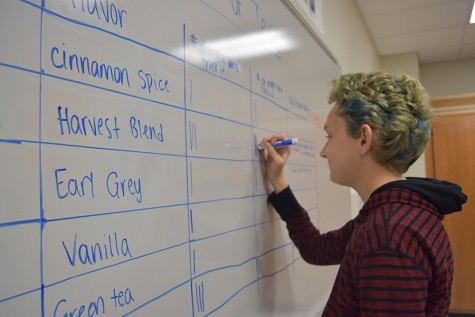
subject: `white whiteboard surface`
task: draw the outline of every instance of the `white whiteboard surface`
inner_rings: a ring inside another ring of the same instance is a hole
[[[350,219],[349,191],[329,182],[327,163],[318,154],[325,140],[321,125],[329,110],[326,100],[329,81],[340,74],[339,67],[282,2],[266,0],[199,0],[149,1],[73,0],[68,1],[6,0],[0,3],[0,173],[0,316],[312,316],[321,314],[338,267],[316,267],[304,263],[288,236],[285,226],[266,201],[270,189],[264,180],[256,144],[263,136],[279,132],[301,140],[293,149],[285,172],[297,197],[323,232],[336,228]],[[247,39],[268,34],[274,36],[249,46],[265,53],[247,57],[231,55],[248,44],[239,44],[230,50],[215,45],[217,41]],[[284,46],[272,46],[282,40]]]

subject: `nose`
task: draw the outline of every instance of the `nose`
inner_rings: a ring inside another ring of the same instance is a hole
[[[324,146],[321,150],[319,154],[322,158],[326,158],[325,151],[326,146]]]

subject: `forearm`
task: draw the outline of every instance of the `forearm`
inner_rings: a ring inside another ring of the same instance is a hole
[[[352,231],[352,225],[348,224],[340,230],[336,230],[322,235],[319,230],[314,226],[305,210],[300,205],[293,194],[290,188],[286,187],[281,193],[274,193],[269,196],[269,201],[274,207],[284,221],[286,222],[290,237],[298,249],[303,259],[310,264],[322,265],[339,264],[343,256],[346,245]]]
[[[274,190],[274,191],[276,194],[280,193],[290,186],[284,176],[282,176],[274,179],[270,179],[270,181]]]

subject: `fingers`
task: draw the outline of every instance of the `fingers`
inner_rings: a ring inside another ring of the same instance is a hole
[[[285,138],[287,137],[283,134],[274,134],[276,135],[268,136],[263,138],[259,145],[266,150],[267,154],[265,157],[271,156],[270,157],[275,161],[279,161],[283,160],[285,162],[290,154],[290,150],[288,147],[284,147],[276,149],[272,146],[272,144],[278,141],[287,139]]]
[[[268,179],[272,185],[276,193],[280,192],[288,186],[284,173],[284,167],[288,158],[290,154],[290,147],[285,147],[275,148],[271,145],[278,141],[287,139],[284,134],[275,134],[277,135],[268,136],[263,138],[259,145],[264,149],[264,151],[260,151],[260,155],[262,155],[263,160],[265,163],[265,173]]]
[[[274,143],[280,140],[284,140],[286,139],[286,135],[284,134],[275,134],[273,135],[262,138],[264,139],[262,140],[266,140],[270,143]]]
[[[281,140],[285,140],[286,138],[287,137],[283,134],[274,134],[276,135],[267,136],[263,138],[259,144],[262,147],[266,149],[267,149],[267,147],[276,142]]]

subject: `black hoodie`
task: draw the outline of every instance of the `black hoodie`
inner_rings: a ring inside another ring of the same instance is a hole
[[[269,200],[286,223],[289,235],[305,261],[312,264],[323,265],[340,264],[340,268],[326,306],[322,316],[359,316],[363,315],[400,316],[408,314],[420,316],[446,316],[450,305],[451,285],[453,278],[453,253],[441,220],[447,214],[460,210],[467,197],[461,190],[460,186],[448,182],[425,178],[409,178],[388,183],[375,190],[360,211],[359,215],[339,229],[322,234],[312,223],[308,214],[298,203],[289,187],[277,194],[270,195]]]
[[[380,187],[374,191],[372,195],[390,188],[405,188],[410,190],[419,194],[438,208],[440,214],[445,215],[462,210],[462,206],[467,200],[467,196],[463,193],[461,188],[459,185],[446,181],[429,178],[425,178],[407,177],[407,180],[402,180],[390,182]]]

